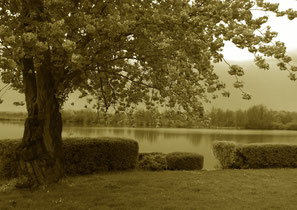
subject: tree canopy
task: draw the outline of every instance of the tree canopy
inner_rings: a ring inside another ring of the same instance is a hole
[[[286,55],[286,48],[283,43],[272,41],[278,35],[268,27],[262,27],[268,20],[267,12],[271,12],[279,16],[286,16],[291,20],[297,16],[296,12],[291,9],[284,11],[278,10],[278,4],[266,3],[262,0],[198,0],[194,1],[182,0],[149,0],[143,1],[121,0],[105,0],[101,1],[85,0],[39,0],[34,1],[26,0],[0,0],[0,47],[1,59],[0,68],[2,81],[20,92],[24,91],[22,70],[24,57],[34,57],[34,67],[38,68],[43,63],[45,50],[50,52],[51,72],[54,78],[54,84],[56,93],[61,105],[67,98],[68,94],[76,90],[81,91],[82,96],[91,95],[102,104],[106,111],[110,106],[120,111],[143,102],[149,107],[159,103],[169,107],[174,107],[194,113],[203,113],[203,103],[211,97],[216,97],[216,92],[220,91],[225,96],[229,96],[224,84],[214,72],[213,63],[224,61],[222,50],[224,46],[224,41],[230,41],[240,48],[247,48],[255,57],[255,64],[262,69],[270,69],[264,57],[273,57],[278,60],[279,69],[288,71],[291,80],[296,80],[295,72],[297,67],[291,65],[291,58]],[[250,99],[250,95],[243,90],[243,83],[239,78],[244,75],[243,67],[229,64],[229,74],[235,77],[234,87],[242,91],[244,99]],[[253,17],[253,10],[263,10],[263,16],[257,18]]]

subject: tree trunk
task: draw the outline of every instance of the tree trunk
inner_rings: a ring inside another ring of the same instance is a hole
[[[25,122],[25,127],[22,142],[17,151],[17,155],[20,165],[20,180],[16,187],[32,187],[40,185],[44,185],[56,182],[64,175],[63,164],[63,158],[61,134],[62,130],[62,123],[59,104],[55,94],[55,89],[54,80],[51,73],[50,50],[44,54],[45,58],[43,64],[38,69],[34,70],[34,62],[33,58],[24,58],[23,61],[24,66],[23,71],[23,76],[28,117]]]
[[[44,185],[56,182],[64,175],[63,164],[62,139],[61,141],[62,124],[59,104],[56,95],[56,88],[55,81],[52,75],[51,51],[49,49],[43,53],[43,58],[41,66],[35,68],[34,65],[35,58],[28,53],[23,59],[23,78],[24,88],[28,117],[25,122],[25,127],[23,137],[21,144],[17,150],[17,157],[19,161],[19,169],[20,180],[15,187],[32,187],[40,185]],[[24,33],[30,32],[34,32],[34,22],[41,22],[45,21],[44,16],[44,8],[42,0],[21,0],[22,9],[21,16],[22,16]],[[30,52],[30,47],[25,48],[25,52]],[[43,42],[45,38],[38,38]]]

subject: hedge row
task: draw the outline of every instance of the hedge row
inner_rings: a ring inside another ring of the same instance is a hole
[[[204,158],[202,155],[195,153],[177,152],[173,152],[175,153],[169,153],[166,157],[169,171],[170,170],[198,170],[203,168],[203,164]]]
[[[114,138],[102,137],[100,138],[69,138],[63,139],[65,169],[66,175],[76,175],[89,174],[101,171],[124,170],[134,168],[137,164],[137,168],[148,170],[198,170],[203,168],[203,156],[193,153],[184,153],[178,152],[174,153],[170,153],[166,155],[161,153],[142,153],[138,154],[138,143],[133,140],[121,138]],[[0,140],[0,177],[7,178],[13,178],[17,176],[17,168],[18,164],[15,153],[16,149],[20,143],[20,140]]]
[[[218,141],[213,143],[213,152],[215,156],[219,161],[222,168],[236,168],[240,169],[257,168],[297,168],[297,145],[281,144],[265,144],[261,143],[245,144],[237,144],[234,142],[228,142],[224,141],[218,142]]]
[[[109,138],[68,138],[63,140],[65,164],[65,171],[67,175],[84,174],[89,174],[100,171],[122,170],[135,168],[138,158],[138,143],[134,140],[119,138]],[[15,154],[15,151],[21,140],[0,140],[0,177],[9,178],[13,178],[17,176],[17,165],[18,165]]]
[[[179,152],[176,152],[167,154],[159,153],[140,153],[139,157],[138,166],[139,169],[150,170],[155,170],[153,171],[160,170],[199,170],[203,168],[203,164],[204,158],[202,155],[195,153]]]

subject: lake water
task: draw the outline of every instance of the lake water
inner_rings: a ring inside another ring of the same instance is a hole
[[[166,153],[179,151],[184,152],[195,152],[204,155],[204,169],[210,170],[214,169],[217,164],[217,160],[214,157],[211,149],[213,141],[220,140],[235,141],[241,143],[254,143],[258,142],[267,143],[293,143],[297,144],[297,131],[255,130],[234,130],[198,129],[146,128],[108,128],[90,127],[68,126],[64,126],[62,135],[65,137],[97,137],[102,136],[119,137],[123,137],[135,139],[139,144],[139,152],[161,152]],[[0,139],[6,139],[21,138],[23,133],[23,123],[0,122]]]

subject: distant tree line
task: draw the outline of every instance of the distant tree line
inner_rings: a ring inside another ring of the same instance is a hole
[[[124,127],[150,127],[157,128],[155,127],[180,128],[205,127],[205,121],[198,121],[194,119],[185,113],[174,111],[173,110],[161,112],[156,109],[146,110],[136,110],[132,112],[108,113],[95,111],[91,109],[86,109],[84,110],[76,110],[78,111],[70,110],[66,110],[62,111],[62,118],[65,124],[72,124],[95,125],[101,126]]]
[[[280,129],[293,130],[297,130],[297,112],[281,111],[276,111],[269,109],[263,105],[256,105],[251,107],[246,110],[236,110],[238,111],[225,110],[218,108],[214,108],[210,111],[209,115],[210,119],[210,127],[233,127],[245,129]]]
[[[69,124],[93,126],[125,127],[150,127],[154,128],[158,127],[173,128],[227,128],[250,129],[269,129],[292,130],[297,130],[297,112],[281,111],[272,110],[263,105],[256,105],[244,110],[239,110],[235,111],[229,110],[224,110],[220,108],[212,108],[207,114],[207,120],[202,121],[194,118],[182,112],[172,110],[160,111],[157,109],[143,110],[141,109],[128,112],[113,113],[107,112],[97,111],[88,108],[81,110],[62,110],[62,118],[65,124]],[[14,120],[25,119],[27,113],[17,112],[0,112],[0,120]]]
[[[20,121],[24,120],[27,116],[27,113],[25,112],[11,112],[1,111],[0,114],[0,120],[4,121],[8,120],[7,121],[9,120]]]
[[[177,111],[169,110],[161,112],[156,109],[146,110],[136,110],[132,112],[122,113],[112,113],[96,112],[91,109],[80,110],[76,111],[64,110],[62,113],[64,122],[69,123],[89,125],[107,126],[118,127],[152,127],[181,128],[227,128],[250,129],[276,129],[297,130],[297,112],[279,111],[272,110],[263,105],[256,105],[244,110],[239,110],[235,111],[229,110],[224,110],[220,108],[212,108],[207,114],[209,120],[204,121],[195,119],[185,113]]]

